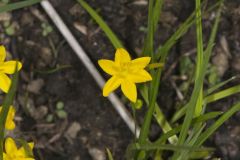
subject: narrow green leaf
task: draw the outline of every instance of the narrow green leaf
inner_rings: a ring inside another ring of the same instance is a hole
[[[159,19],[160,21],[160,16],[162,11],[163,3],[164,5],[164,0],[156,0],[153,13],[153,22],[154,28],[153,26],[154,34],[156,32],[158,25]]]
[[[194,117],[200,116],[201,112],[202,114],[203,104],[203,89],[201,89],[198,100],[197,99],[197,104],[196,105]]]
[[[160,58],[161,57],[166,57],[169,51],[177,41],[177,40],[183,36],[194,23],[195,21],[194,16],[195,18],[196,11],[194,11],[178,28],[172,36],[165,42],[163,46],[159,46],[157,50],[157,52],[155,56],[158,61]],[[211,11],[217,7],[223,2],[219,1],[217,3],[211,6],[207,9],[207,12]],[[204,1],[203,4],[204,4],[208,1]]]
[[[218,100],[225,98],[232,95],[240,92],[240,85],[238,85],[233,87],[232,87],[218,92],[210,95],[204,98],[204,103],[206,104],[217,101]]]
[[[155,103],[155,107],[154,116],[157,122],[162,129],[164,133],[166,133],[171,130],[172,130],[172,128],[168,121],[167,120],[160,107],[157,103]],[[144,93],[144,89],[140,89],[140,92],[148,107],[149,104],[148,97],[148,93],[146,90]],[[176,144],[177,140],[178,142],[178,137],[176,135],[172,135],[174,136],[168,138],[168,140],[170,143],[171,144]],[[146,88],[145,85],[144,87]]]
[[[173,123],[174,123],[184,116],[188,107],[186,106],[189,104],[186,104],[186,105],[182,107],[174,113],[174,114],[170,122]]]
[[[149,129],[150,131],[150,126],[153,115],[155,108],[156,99],[157,97],[160,84],[160,79],[162,71],[162,70],[163,69],[159,68],[155,71],[151,71],[151,72],[153,79],[150,83],[149,94],[148,99],[149,97],[149,108],[144,118],[144,121],[140,131],[139,142],[140,144],[144,142],[148,137]],[[153,18],[154,11],[156,11],[156,13],[161,11],[157,11],[156,10],[160,10],[161,4],[163,2],[157,3],[157,5],[155,5],[154,1],[154,0],[150,0],[149,2],[148,19],[148,34],[145,43],[144,49],[144,53],[148,53],[152,58],[154,61],[154,55],[153,51],[154,51],[153,47],[154,33],[154,27],[158,26],[157,25],[158,19],[153,19],[155,18],[159,18],[158,16],[154,17]],[[154,9],[154,4],[155,6],[155,8]]]
[[[194,125],[198,123],[202,123],[207,121],[211,119],[213,119],[217,117],[223,113],[221,112],[212,112],[205,114],[193,119],[192,124],[190,125]],[[179,126],[169,131],[161,136],[155,143],[158,144],[162,144],[164,142],[170,137],[179,133],[182,127],[182,125]]]
[[[232,87],[218,92],[207,96],[208,97],[204,97],[203,104],[207,105],[208,104],[214,102],[215,102],[224,98],[226,98],[235,94],[236,94],[240,92],[240,85],[238,85],[233,87]],[[180,109],[176,112],[171,120],[171,123],[173,123],[180,119],[185,114],[187,109],[187,105],[186,105]]]
[[[143,50],[143,54],[144,56],[148,56],[153,57],[153,44],[154,28],[154,19],[153,14],[154,0],[149,0],[148,16],[148,28],[147,35],[145,41]]]
[[[204,70],[202,64],[203,66],[203,50],[201,32],[202,34],[201,17],[201,4],[200,0],[196,0],[196,17],[197,37],[197,61],[196,72],[194,89],[188,106],[181,131],[179,137],[178,145],[183,145],[187,136],[190,125],[193,118],[196,107],[196,105],[198,101],[202,91],[203,82],[204,78]],[[179,153],[177,152],[173,154],[173,159],[177,159],[176,158]]]
[[[150,130],[150,126],[153,114],[155,109],[155,105],[157,96],[160,83],[161,71],[161,69],[157,69],[157,70],[152,77],[153,77],[153,79],[151,83],[151,85],[149,97],[149,107],[147,112],[144,118],[144,120],[143,124],[141,128],[139,139],[139,143],[143,143],[146,139],[147,141],[149,130]]]
[[[0,6],[0,13],[11,11],[22,8],[33,5],[37,3],[41,2],[41,0],[25,0],[25,1],[13,3],[4,5],[5,6]]]
[[[232,77],[224,81],[219,83],[220,84],[217,84],[210,88],[205,92],[205,96],[207,96],[214,92],[220,88],[227,84],[233,80],[237,79],[236,78],[236,76],[235,76],[233,77]]]
[[[204,58],[203,51],[203,43],[202,26],[202,21],[201,4],[201,0],[196,0],[196,23],[197,41],[197,56],[196,71],[196,75],[195,82],[197,82],[198,78],[198,77],[202,76],[199,74],[203,74],[204,72],[205,71],[201,72],[203,65],[203,56]],[[197,102],[195,109],[195,116],[199,116],[201,114],[203,105],[203,87],[202,87],[199,94]],[[203,85],[203,82],[201,82],[201,85]]]
[[[111,152],[107,147],[106,149],[108,157],[108,160],[114,160]]]
[[[206,130],[202,133],[194,145],[197,146],[199,146],[203,144],[217,129],[234,114],[239,111],[240,111],[240,103],[238,103],[232,107],[226,112],[213,124]]]
[[[123,46],[121,42],[110,28],[104,21],[96,11],[91,7],[83,0],[77,0],[81,5],[91,16],[97,23],[107,36],[115,48],[123,48]]]
[[[172,47],[177,41],[179,38],[183,36],[186,32],[194,23],[194,18],[195,12],[191,14],[184,23],[180,25],[180,26],[169,39],[165,42],[163,46],[158,47],[157,52],[155,56],[157,60],[159,60],[161,56],[162,57],[166,57],[169,51]]]
[[[199,124],[196,124],[196,127],[195,125],[191,134],[188,138],[187,143],[186,141],[186,145],[190,146],[194,146],[194,144],[198,138],[199,136],[202,132],[206,125],[204,124],[202,125],[201,123],[197,123]],[[188,154],[192,152],[188,150],[185,150],[184,152],[183,150],[178,158],[178,160],[184,160],[189,159],[190,154]]]
[[[194,159],[206,159],[206,157],[207,157],[213,152],[211,151],[201,151],[203,152],[200,151],[198,152],[194,152],[190,153],[190,155],[189,156],[191,160]],[[214,160],[213,158],[212,160]]]
[[[211,148],[203,148],[203,147],[201,148],[193,146],[181,145],[167,145],[169,144],[161,145],[155,145],[154,143],[146,142],[143,144],[138,144],[140,143],[134,144],[133,143],[132,150],[147,150],[145,151],[152,150],[156,150],[156,149],[161,150],[165,150],[176,151],[183,150],[196,151],[194,152],[201,151],[212,151],[215,149]]]
[[[215,8],[216,6],[220,6],[219,7],[217,14],[212,31],[211,32],[210,38],[208,43],[207,48],[204,53],[204,61],[203,68],[202,73],[203,71],[202,75],[204,76],[207,69],[207,65],[209,61],[212,51],[214,44],[214,40],[215,42],[216,35],[218,28],[220,20],[221,14],[222,5],[224,0],[220,0],[216,5],[215,4],[213,8],[212,6],[211,9]],[[174,122],[176,121],[184,115],[187,109],[189,104],[187,104],[177,112],[173,117],[172,122],[174,121]]]

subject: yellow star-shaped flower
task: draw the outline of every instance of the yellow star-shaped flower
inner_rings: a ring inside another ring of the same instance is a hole
[[[5,152],[3,154],[3,160],[34,160],[34,158],[30,157],[29,158],[28,151],[26,151],[24,147],[21,147],[18,149],[15,142],[12,138],[7,138],[5,141]],[[34,143],[30,142],[32,143],[28,143],[28,146],[30,150],[29,152],[32,152],[33,146],[34,148]]]
[[[5,125],[5,128],[8,130],[13,130],[15,127],[14,118],[15,114],[15,110],[13,106],[10,106],[7,117]],[[2,107],[0,107],[0,113],[2,111]]]
[[[10,79],[6,74],[12,74],[15,72],[16,64],[18,67],[18,71],[22,68],[22,64],[18,61],[10,61],[4,62],[4,61],[6,57],[6,51],[4,46],[0,46],[0,90],[4,91],[3,92],[7,93],[9,89],[11,84],[11,80]]]
[[[108,60],[104,59],[97,61],[100,66],[104,71],[112,76],[106,83],[103,89],[103,96],[108,96],[109,94],[120,86],[123,93],[130,101],[135,102],[136,102],[137,98],[137,94],[136,83],[141,83],[149,81],[153,80],[152,79],[151,75],[145,70],[144,69],[150,62],[151,61],[151,57],[143,57],[132,60],[129,54],[126,50],[122,48],[118,48],[115,54],[115,61]]]

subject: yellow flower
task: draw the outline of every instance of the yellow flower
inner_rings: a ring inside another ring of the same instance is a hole
[[[141,83],[153,80],[151,76],[147,71],[143,69],[150,63],[151,59],[150,57],[143,57],[132,60],[129,54],[126,50],[122,48],[118,48],[115,54],[115,61],[108,60],[102,59],[104,60],[99,60],[98,63],[100,66],[104,71],[112,76],[106,83],[103,89],[103,96],[108,96],[109,94],[120,86],[123,93],[130,101],[135,102],[136,102],[137,96],[137,91],[135,83]]]
[[[15,127],[14,118],[15,114],[15,110],[13,106],[10,106],[6,121],[5,126],[6,129],[9,130],[13,130]],[[0,113],[2,109],[2,108],[1,106],[0,109]]]
[[[18,61],[10,61],[4,62],[4,61],[6,57],[6,51],[4,46],[0,46],[0,88],[3,92],[7,93],[9,89],[11,84],[11,80],[10,79],[6,74],[12,74],[15,72],[16,64],[18,67],[18,71],[22,68],[22,64]]]
[[[26,151],[24,147],[21,147],[18,149],[15,142],[12,138],[7,138],[5,141],[5,152],[3,154],[3,160],[34,160],[34,158],[30,157],[29,158],[28,151]],[[28,143],[28,146],[30,150],[29,152],[32,152],[33,146],[34,148],[34,143],[30,142],[32,143]]]

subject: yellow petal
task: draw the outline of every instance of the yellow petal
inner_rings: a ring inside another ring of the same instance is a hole
[[[131,58],[129,54],[126,50],[122,48],[118,48],[116,51],[115,56],[115,62],[118,63],[124,63],[132,61],[131,60]]]
[[[142,70],[138,70],[137,72],[130,74],[129,75],[127,78],[134,83],[141,83],[149,81],[153,80],[152,79],[151,75],[145,70],[141,69]]]
[[[6,153],[3,153],[3,159],[5,160],[7,156],[6,157]]]
[[[18,72],[22,67],[22,63],[18,61],[8,61],[6,62],[2,63],[4,64],[0,64],[0,71],[1,73],[12,74],[15,72],[16,67],[18,67]]]
[[[25,158],[22,160],[36,160],[33,158]]]
[[[136,86],[133,82],[126,80],[124,80],[121,84],[121,89],[126,97],[131,101],[135,103],[137,99],[137,91]]]
[[[9,121],[11,122],[6,122],[5,127],[7,130],[14,130],[16,125],[15,125],[14,121]]]
[[[13,153],[17,152],[17,147],[13,139],[11,138],[7,138],[5,141],[5,148],[6,154],[15,154]]]
[[[15,115],[15,110],[13,106],[10,106],[9,112],[8,113],[6,122],[5,127],[7,130],[11,130],[15,129],[14,117]]]
[[[34,146],[34,142],[29,142],[28,144],[31,149],[32,150]]]
[[[7,93],[9,89],[10,88],[11,82],[10,78],[5,74],[4,73],[0,73],[0,88],[3,92]]]
[[[19,151],[18,149],[18,154],[19,156],[23,156],[28,157],[26,156],[32,155],[32,151],[34,146],[34,144],[35,143],[31,142],[27,144],[29,145],[28,146],[22,147],[20,147]]]
[[[3,62],[5,60],[6,56],[6,52],[5,47],[1,45],[0,48],[0,62]]]
[[[98,63],[101,68],[107,73],[111,75],[113,75],[117,73],[118,68],[116,64],[112,61],[110,60],[99,60]]]
[[[142,58],[138,58],[131,61],[131,65],[132,67],[136,67],[140,69],[142,69],[146,67],[150,62],[151,61],[151,57],[140,57]]]
[[[110,93],[119,87],[121,83],[121,80],[115,76],[114,76],[110,78],[106,83],[103,89],[103,96],[107,97]]]

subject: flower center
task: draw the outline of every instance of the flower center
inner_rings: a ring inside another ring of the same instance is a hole
[[[131,71],[131,66],[130,68],[131,64],[132,63],[127,62],[125,63],[120,63],[120,67],[119,72],[117,76],[120,78],[126,78],[129,74]]]
[[[16,158],[19,158],[14,154],[10,154],[12,155],[7,155],[7,160],[16,160]]]

